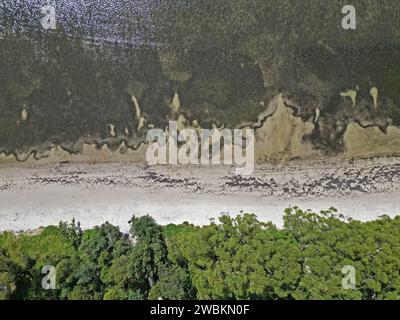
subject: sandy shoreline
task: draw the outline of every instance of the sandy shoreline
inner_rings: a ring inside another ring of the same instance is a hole
[[[333,206],[346,215],[363,221],[374,219],[384,214],[392,216],[400,214],[400,158],[386,157],[346,161],[321,161],[292,163],[288,165],[270,165],[258,166],[253,175],[248,177],[236,176],[232,168],[220,167],[148,167],[144,165],[124,163],[94,164],[62,164],[31,167],[9,167],[0,169],[0,231],[9,230],[17,231],[37,228],[41,226],[56,224],[61,220],[66,221],[77,218],[85,229],[108,221],[127,231],[127,221],[134,215],[150,214],[161,224],[189,222],[196,224],[207,224],[210,218],[217,218],[221,213],[238,214],[242,211],[254,213],[263,221],[271,221],[278,225],[282,225],[283,210],[290,206],[297,205],[304,209],[323,210]]]

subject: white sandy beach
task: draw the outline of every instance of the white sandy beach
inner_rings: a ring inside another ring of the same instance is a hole
[[[19,231],[57,224],[61,221],[68,221],[75,217],[86,228],[108,221],[119,226],[126,232],[131,215],[151,214],[160,224],[189,222],[195,224],[207,224],[210,218],[217,218],[221,213],[238,214],[242,211],[255,213],[261,221],[271,221],[281,227],[284,209],[295,204],[303,209],[322,210],[334,207],[347,216],[364,221],[374,219],[384,214],[394,216],[400,213],[400,158],[378,158],[366,160],[331,162],[320,162],[258,167],[253,176],[249,177],[235,176],[232,169],[217,167],[162,167],[156,168],[125,163],[101,164],[67,164],[36,167],[9,167],[0,169],[0,231],[8,230]]]

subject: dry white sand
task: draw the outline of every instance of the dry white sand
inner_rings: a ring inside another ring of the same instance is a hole
[[[188,222],[196,224],[207,224],[210,218],[217,218],[221,213],[238,214],[242,211],[255,213],[261,221],[271,221],[281,227],[284,209],[293,205],[317,211],[335,207],[342,213],[358,220],[372,220],[384,214],[392,216],[400,214],[400,158],[379,158],[370,160],[320,162],[292,164],[288,166],[259,166],[252,177],[235,176],[232,169],[219,167],[169,167],[151,168],[141,165],[117,163],[111,164],[68,164],[38,167],[12,167],[0,169],[0,231],[36,229],[41,226],[53,225],[76,218],[86,228],[108,221],[119,226],[126,232],[131,215],[151,214],[160,224]]]

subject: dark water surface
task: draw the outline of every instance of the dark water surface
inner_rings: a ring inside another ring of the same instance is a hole
[[[101,146],[105,144],[112,150],[117,150],[122,143],[131,148],[138,148],[150,126],[164,128],[169,120],[184,116],[189,126],[195,119],[202,127],[211,127],[215,124],[231,128],[256,121],[273,97],[280,93],[293,102],[293,113],[306,121],[314,121],[316,109],[320,109],[320,119],[312,133],[302,138],[329,155],[343,152],[343,136],[348,124],[355,121],[364,127],[377,126],[383,131],[390,125],[400,125],[400,76],[399,23],[400,3],[396,1],[353,1],[357,9],[357,30],[342,30],[341,25],[343,1],[266,1],[252,0],[228,1],[144,1],[59,0],[48,2],[56,6],[57,30],[42,30],[40,8],[46,1],[30,0],[0,2],[0,153],[32,153],[38,156],[56,143],[69,152],[79,152],[83,141]],[[339,94],[348,90],[357,90],[357,104]],[[371,95],[371,88],[377,88],[379,95],[378,105],[374,105]],[[178,112],[170,103],[178,94],[180,103]],[[133,96],[139,104],[140,114],[138,119]],[[112,124],[114,135],[109,131]]]

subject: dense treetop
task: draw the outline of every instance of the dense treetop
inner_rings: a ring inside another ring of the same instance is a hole
[[[233,218],[225,215],[203,227],[196,227],[190,224],[159,226],[150,216],[132,217],[129,236],[108,223],[83,231],[75,221],[45,228],[37,232],[15,234],[8,232],[0,233],[0,298],[5,299],[235,299],[400,299],[400,219],[383,216],[378,220],[365,223],[346,219],[333,209],[318,214],[290,207],[284,214],[284,226],[281,230],[272,224],[258,221],[255,215],[245,214]],[[53,265],[56,271],[56,290],[42,290],[41,281],[44,276],[41,272],[43,265]],[[356,277],[353,289],[343,288],[343,281],[348,273],[343,269],[346,265],[354,268]]]

